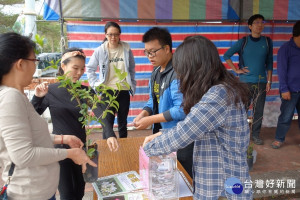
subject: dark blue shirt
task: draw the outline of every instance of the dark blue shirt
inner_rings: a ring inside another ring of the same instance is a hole
[[[299,92],[300,90],[300,49],[295,43],[292,37],[288,42],[284,43],[280,48],[278,52],[277,59],[277,70],[280,84],[279,89],[281,93],[288,92],[288,91],[293,92]]]

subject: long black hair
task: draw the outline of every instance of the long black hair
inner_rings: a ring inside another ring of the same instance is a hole
[[[28,37],[12,32],[10,32],[6,33],[0,34],[0,84],[1,84],[3,76],[9,73],[14,63],[20,59],[24,59],[28,58],[30,54],[34,49],[36,46],[34,42]]]
[[[228,92],[227,101],[233,101],[237,106],[241,100],[245,105],[248,100],[248,90],[245,84],[239,81],[234,75],[227,71],[227,70],[221,61],[216,47],[210,40],[202,36],[190,36],[185,39],[176,50],[172,60],[174,68],[180,81],[180,90],[183,94],[183,108],[185,113],[188,114],[193,106],[200,101],[204,94],[213,86],[219,84],[223,84]]]
[[[63,55],[69,52],[78,51],[82,53],[84,53],[82,49],[75,47],[71,47],[73,48],[69,48],[65,50],[62,54],[62,58],[63,56]],[[63,75],[64,73],[63,69],[62,69],[61,65],[60,65],[58,73],[58,75]],[[67,65],[70,61],[71,60],[70,58],[72,57],[65,59],[63,62],[63,64]],[[75,55],[77,56],[73,56],[81,59],[83,59],[85,62],[85,57],[82,55]]]

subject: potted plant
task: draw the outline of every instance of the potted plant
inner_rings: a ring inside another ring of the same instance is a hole
[[[253,152],[254,151],[253,148],[254,144],[252,143],[250,143],[247,150],[247,162],[249,169],[249,171],[252,170],[254,161]]]
[[[78,80],[74,83],[65,75],[57,77],[60,82],[60,87],[66,88],[72,97],[70,100],[76,100],[80,109],[80,113],[82,116],[78,119],[86,129],[86,139],[85,150],[90,159],[97,163],[98,163],[98,152],[96,143],[89,138],[94,129],[89,125],[93,122],[101,123],[103,125],[102,121],[108,113],[115,114],[108,108],[113,107],[118,111],[119,105],[116,99],[119,91],[120,91],[123,83],[126,87],[130,86],[122,81],[127,77],[127,72],[122,72],[116,68],[115,69],[116,75],[120,81],[116,84],[119,90],[115,90],[103,84],[99,85],[95,89],[96,94],[92,92],[92,88],[88,86],[88,89],[81,87],[83,82],[87,83],[87,81]],[[83,174],[85,182],[95,182],[98,177],[98,169],[87,164],[87,171]],[[94,115],[91,111],[95,109],[102,104],[104,104],[107,103],[107,107],[104,109],[103,113],[99,116]],[[106,94],[109,98],[109,100],[105,102],[101,101],[101,100],[97,94]],[[115,94],[109,95],[108,90],[113,90]]]

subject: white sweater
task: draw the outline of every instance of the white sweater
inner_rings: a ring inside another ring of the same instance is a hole
[[[46,121],[40,117],[28,100],[26,96],[16,89],[3,86],[0,86],[0,166],[3,167],[2,179],[6,181],[11,163],[14,162],[16,166],[9,186],[8,187],[8,195],[10,200],[46,200],[52,197],[55,193],[58,186],[59,178],[59,166],[58,161],[65,159],[67,155],[66,149],[54,149],[53,142],[54,136],[50,135]]]

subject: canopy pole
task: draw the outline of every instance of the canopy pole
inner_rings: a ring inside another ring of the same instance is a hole
[[[64,31],[64,21],[62,9],[62,2],[63,1],[59,0],[59,8],[60,16],[59,23],[60,21],[60,26],[61,40],[60,39],[61,52],[64,52],[65,48],[65,44]]]

